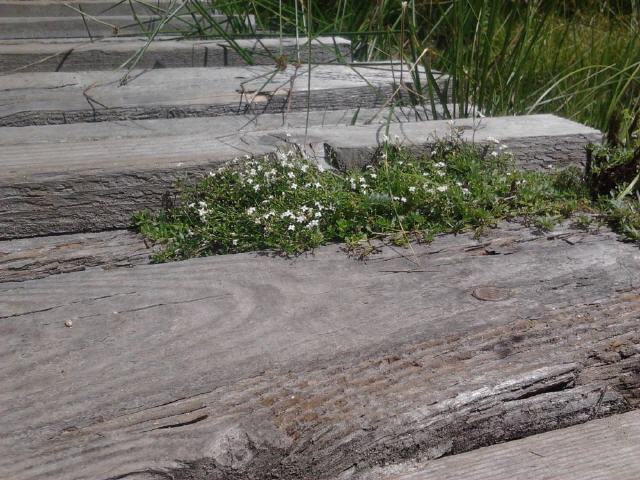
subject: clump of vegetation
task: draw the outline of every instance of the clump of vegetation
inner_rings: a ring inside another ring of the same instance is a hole
[[[614,229],[629,239],[640,242],[640,113],[633,114],[626,110],[616,114],[612,119],[609,126],[607,142],[603,145],[591,145],[587,147],[586,181],[594,201],[598,204],[598,208],[607,219]]]
[[[179,17],[183,21],[180,33],[186,37],[223,38],[250,64],[255,53],[239,46],[234,39],[246,36],[288,36],[301,39],[301,51],[291,61],[307,61],[304,40],[324,36],[342,36],[351,40],[355,60],[362,61],[394,59],[422,67],[424,76],[413,70],[412,86],[405,85],[416,100],[427,105],[435,101],[445,107],[444,117],[468,114],[477,107],[487,116],[521,114],[541,112],[555,113],[604,130],[616,111],[627,108],[635,112],[640,111],[640,0],[526,0],[515,1],[493,0],[245,0],[190,0],[183,7],[165,10],[154,6],[156,14]],[[434,80],[435,71],[446,72],[451,79],[445,92]],[[276,49],[271,53],[274,69],[283,67],[282,51]],[[220,18],[212,13],[223,13],[225,25],[219,24]],[[326,44],[326,50],[331,51],[334,45]],[[447,110],[446,104],[453,104],[453,110]],[[158,32],[148,32],[151,38]],[[248,21],[251,14],[256,21]]]
[[[386,239],[397,244],[431,239],[435,234],[473,229],[478,232],[494,225],[499,219],[517,218],[545,229],[586,205],[588,196],[577,170],[551,174],[517,171],[512,158],[498,142],[480,149],[451,138],[437,143],[429,154],[418,157],[397,146],[387,143],[376,162],[365,169],[343,173],[319,168],[296,151],[282,152],[262,159],[244,158],[222,167],[194,185],[183,187],[178,204],[157,213],[143,212],[135,216],[135,225],[146,237],[164,247],[157,255],[156,260],[182,259],[197,256],[265,250],[294,254],[331,242],[345,242],[350,244],[373,239]]]

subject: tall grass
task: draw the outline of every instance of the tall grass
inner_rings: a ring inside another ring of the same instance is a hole
[[[442,102],[445,96],[428,74],[435,69],[450,74],[449,89],[456,111],[445,111],[445,115],[464,115],[477,107],[485,116],[547,112],[555,113],[605,130],[613,115],[622,110],[640,111],[640,0],[408,0],[267,0],[189,0],[179,11],[186,24],[181,34],[187,37],[223,37],[251,63],[251,54],[233,43],[236,38],[246,36],[292,36],[304,39],[328,34],[351,38],[354,57],[360,61],[385,60],[392,59],[420,64],[427,73],[427,81],[417,76],[412,80],[419,99],[426,103]],[[223,14],[225,27],[221,26],[214,13]],[[302,53],[297,58],[304,63],[306,59]]]

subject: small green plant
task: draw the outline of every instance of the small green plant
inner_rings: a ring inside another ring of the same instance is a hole
[[[532,223],[539,217],[557,219],[568,216],[586,200],[583,188],[567,188],[567,184],[579,186],[579,181],[568,182],[567,177],[578,173],[546,174],[515,171],[511,156],[504,153],[498,144],[480,149],[453,139],[438,142],[428,154],[418,157],[397,146],[386,143],[376,162],[365,169],[343,173],[319,168],[296,151],[282,152],[259,159],[243,158],[212,172],[194,185],[183,186],[177,205],[157,212],[140,212],[134,219],[137,229],[149,239],[164,246],[155,258],[160,261],[210,255],[262,250],[294,254],[331,242],[344,242],[353,246],[372,239],[383,239],[402,245],[412,240],[425,241],[440,233],[451,232],[456,233],[471,229],[479,232],[494,225],[500,219],[516,217],[527,219]]]

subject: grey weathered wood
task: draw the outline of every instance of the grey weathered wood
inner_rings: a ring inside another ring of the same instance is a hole
[[[139,70],[133,71],[124,85],[122,72],[82,72],[18,73],[0,77],[0,92],[3,100],[0,106],[0,126],[22,126],[134,119],[167,118],[198,116],[213,116],[246,113],[279,113],[285,111],[340,109],[362,107],[384,106],[396,90],[402,68],[399,64],[386,64],[378,65],[357,64],[353,65],[320,65],[312,67],[310,94],[308,88],[309,66],[289,67],[281,72],[273,66]]]
[[[400,475],[379,470],[363,475],[361,479],[414,480],[457,480],[462,479],[487,480],[544,479],[580,480],[595,479],[637,480],[640,476],[640,411],[634,411],[539,435],[433,461],[426,464],[412,464],[390,467],[390,471],[413,470],[412,474]]]
[[[108,269],[128,267],[149,262],[153,249],[147,245],[142,237],[128,231],[110,231],[105,232],[56,236],[38,237],[0,242],[0,282],[18,282],[46,277],[52,275],[77,271],[96,266]]]
[[[119,68],[145,46],[147,41],[142,38],[106,38],[92,42],[82,39],[62,39],[8,40],[0,41],[0,72],[8,73],[21,72],[39,72],[101,70],[110,70]],[[166,68],[246,65],[246,61],[225,40],[213,40],[209,41],[193,40],[156,39],[146,50],[141,60],[135,65],[139,68]],[[313,63],[342,63],[351,59],[350,42],[341,38],[321,37],[312,41],[311,57]],[[241,39],[235,42],[242,48],[247,50],[256,65],[275,64],[281,50],[279,39],[266,38],[258,40]],[[304,62],[308,60],[308,47],[304,39],[297,47],[295,39],[282,39],[282,53],[288,57],[290,61],[297,61],[297,52],[301,50]]]
[[[315,254],[294,259],[245,254],[105,271],[97,269],[0,286],[0,396],[0,471],[11,480],[114,479],[355,478],[372,467],[419,458],[427,460],[586,421],[640,406],[640,274],[638,249],[603,231],[594,235],[568,229],[537,237],[521,227],[506,225],[478,241],[466,235],[438,237],[431,246],[414,246],[412,250],[385,249],[364,263],[347,258],[336,246],[319,249]],[[472,292],[486,286],[510,291],[506,300],[480,301]]]
[[[386,135],[391,142],[398,141],[414,152],[419,154],[431,149],[436,138],[446,138],[454,132],[463,140],[492,145],[491,139],[500,141],[507,147],[507,151],[513,153],[519,166],[528,169],[559,168],[582,165],[585,161],[585,146],[589,143],[600,143],[602,135],[598,130],[552,115],[535,115],[492,118],[457,119],[452,123],[445,121],[426,124],[429,128],[425,128],[420,124],[410,124],[396,123],[384,128],[379,128],[374,136],[370,127],[360,126],[349,130],[348,134],[339,137],[334,137],[326,143],[326,156],[337,168],[344,169],[361,168],[373,161],[381,154],[380,145]]]
[[[93,42],[76,39],[38,40],[7,40],[0,42],[0,72],[10,73],[15,72],[78,71],[87,70],[105,70],[116,69],[129,60],[147,43],[145,39],[111,38]],[[235,50],[222,40],[209,41],[160,39],[152,42],[137,66],[141,68],[166,68],[246,65],[245,61]],[[346,40],[338,38],[322,37],[312,41],[312,62],[318,64],[350,60],[350,43]],[[278,39],[268,38],[259,40],[239,40],[235,43],[248,50],[255,64],[275,64],[275,58],[280,55],[280,43]],[[283,39],[282,53],[293,61],[297,58],[297,51],[301,49],[306,61],[308,57],[308,48],[303,41],[298,48],[293,39]]]
[[[259,117],[257,129],[246,117],[236,116],[208,119],[114,123],[107,131],[106,124],[15,128],[0,128],[0,239],[102,230],[127,227],[134,212],[147,208],[153,209],[161,207],[163,197],[174,192],[174,183],[185,176],[195,179],[223,163],[241,155],[271,153],[292,143],[300,143],[312,155],[323,157],[325,150],[338,153],[348,142],[351,158],[371,159],[386,128],[385,124],[347,127],[331,125],[330,120],[343,125],[350,121],[345,112],[320,113],[312,117],[313,123],[324,127],[310,127],[305,138],[305,128],[286,128],[304,122],[305,114],[298,114],[282,125],[282,118],[277,116]],[[483,119],[483,125],[472,137],[470,131],[465,131],[466,138],[483,144],[490,136],[509,135],[501,138],[509,144],[521,146],[513,152],[523,168],[558,167],[581,163],[586,142],[600,138],[596,131],[551,115]],[[412,148],[430,148],[436,138],[451,131],[447,120],[390,125],[391,133],[398,132],[403,143]],[[459,126],[474,125],[475,119],[460,119],[455,121]],[[366,118],[373,117],[369,110]]]
[[[98,17],[77,14],[64,17],[0,17],[0,39],[66,38],[94,38],[139,35],[143,33],[152,32],[160,23],[162,17],[154,15],[139,15],[137,20],[131,15],[102,15]],[[163,24],[160,30],[161,33],[173,33],[185,30],[188,26],[187,22],[192,21],[190,16],[183,17],[175,16]],[[225,16],[215,16],[218,23],[225,28],[227,20]]]
[[[132,7],[136,14],[155,13],[165,10],[170,4],[169,0],[146,0],[140,1],[100,0],[0,0],[0,17],[61,17],[78,15],[78,10],[93,16],[108,15],[132,15]]]

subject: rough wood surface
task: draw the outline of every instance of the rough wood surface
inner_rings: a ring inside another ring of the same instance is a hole
[[[0,77],[0,92],[3,100],[0,104],[0,126],[22,126],[117,120],[211,116],[252,113],[280,113],[284,111],[319,110],[383,106],[396,90],[401,69],[400,65],[383,64],[379,65],[358,64],[354,65],[320,65],[312,67],[310,99],[308,104],[308,66],[296,67],[290,66],[282,72],[271,66],[134,70],[123,85],[123,72],[75,72],[19,73]]]
[[[523,116],[464,119],[458,119],[453,122],[430,122],[427,129],[420,124],[395,123],[388,127],[379,127],[373,136],[371,127],[361,126],[349,130],[347,134],[326,143],[326,154],[328,160],[340,169],[360,168],[374,161],[380,153],[380,146],[385,135],[393,141],[398,141],[418,154],[430,150],[436,138],[445,138],[454,131],[464,140],[480,143],[490,143],[492,139],[501,141],[515,157],[520,167],[530,169],[561,168],[572,166],[583,165],[586,157],[584,148],[589,142],[600,143],[602,135],[599,131],[554,115]]]
[[[431,246],[414,246],[414,251],[386,249],[365,263],[349,259],[333,247],[321,248],[313,255],[292,259],[246,254],[106,271],[95,269],[0,286],[0,358],[0,471],[11,480],[100,479],[289,479],[358,478],[373,467],[418,458],[431,459],[582,422],[637,407],[640,400],[640,254],[636,246],[617,242],[609,232],[593,234],[568,230],[539,237],[518,226],[504,226],[479,242],[465,235],[439,237]],[[480,301],[472,292],[487,286],[509,292],[501,301]]]
[[[8,40],[0,41],[0,73],[27,72],[44,72],[98,70],[111,70],[119,68],[130,59],[147,43],[144,38],[106,38],[92,42],[82,39],[64,39]],[[190,40],[158,39],[150,44],[142,58],[136,66],[143,69],[156,68],[168,68],[246,65],[246,61],[223,40]],[[311,54],[312,62],[318,64],[351,61],[350,42],[342,38],[320,37],[312,42]],[[258,40],[240,39],[235,42],[250,53],[255,64],[266,64],[275,65],[275,58],[280,55],[280,40],[272,38]],[[297,47],[295,39],[283,39],[282,53],[287,56],[290,62],[297,62],[297,52],[301,50],[304,62],[308,61],[308,45],[303,39]]]
[[[137,20],[131,15],[102,15],[98,17],[84,16],[78,13],[63,17],[58,16],[48,17],[0,17],[0,39],[60,38],[99,38],[138,35],[153,31],[160,25],[161,17],[154,15],[139,15]],[[160,29],[160,33],[175,33],[185,30],[185,21],[190,21],[191,17],[181,18],[177,16],[164,23]],[[226,16],[216,16],[216,20],[222,27],[226,28]]]
[[[550,432],[445,458],[422,465],[408,464],[390,470],[414,470],[412,474],[400,475],[391,473],[373,472],[366,477],[371,480],[381,478],[389,480],[458,480],[462,479],[477,480],[559,479],[566,480],[637,480],[640,476],[640,410],[589,422],[584,424]]]
[[[158,12],[157,8],[165,9],[170,4],[169,0],[136,1],[100,0],[0,0],[0,17],[44,17],[69,16],[78,15],[77,10],[81,10],[87,14],[96,16],[103,15],[132,15],[132,8],[138,14]],[[149,4],[153,8],[147,8],[143,3]]]
[[[348,127],[327,125],[350,123],[351,117],[342,112],[320,112],[312,117],[312,123],[324,127],[296,128],[275,127],[284,121],[280,116],[260,117],[256,123],[245,117],[142,122],[78,125],[0,129],[0,239],[126,228],[135,211],[159,208],[167,197],[175,192],[175,182],[186,175],[193,180],[237,156],[268,153],[296,142],[324,161],[325,151],[333,152],[329,159],[344,167],[345,157],[371,161],[386,129],[384,124]],[[580,164],[584,156],[584,145],[599,138],[599,133],[581,125],[549,115],[483,119],[482,127],[476,130],[465,130],[465,138],[481,143],[492,137],[500,137],[512,145],[521,145],[513,152],[523,168],[559,167]],[[391,135],[398,133],[402,142],[414,149],[430,148],[435,138],[447,135],[451,128],[448,121],[429,121],[390,125]],[[305,114],[284,118],[285,125],[299,125]],[[455,122],[461,127],[476,125],[476,119],[460,119]],[[384,114],[372,121],[384,122]],[[369,110],[363,119],[374,117]]]
[[[149,262],[152,250],[140,236],[128,231],[111,231],[105,232],[30,238],[0,242],[0,282],[18,282],[46,277],[52,275],[82,270],[96,266],[107,269],[128,267]]]

